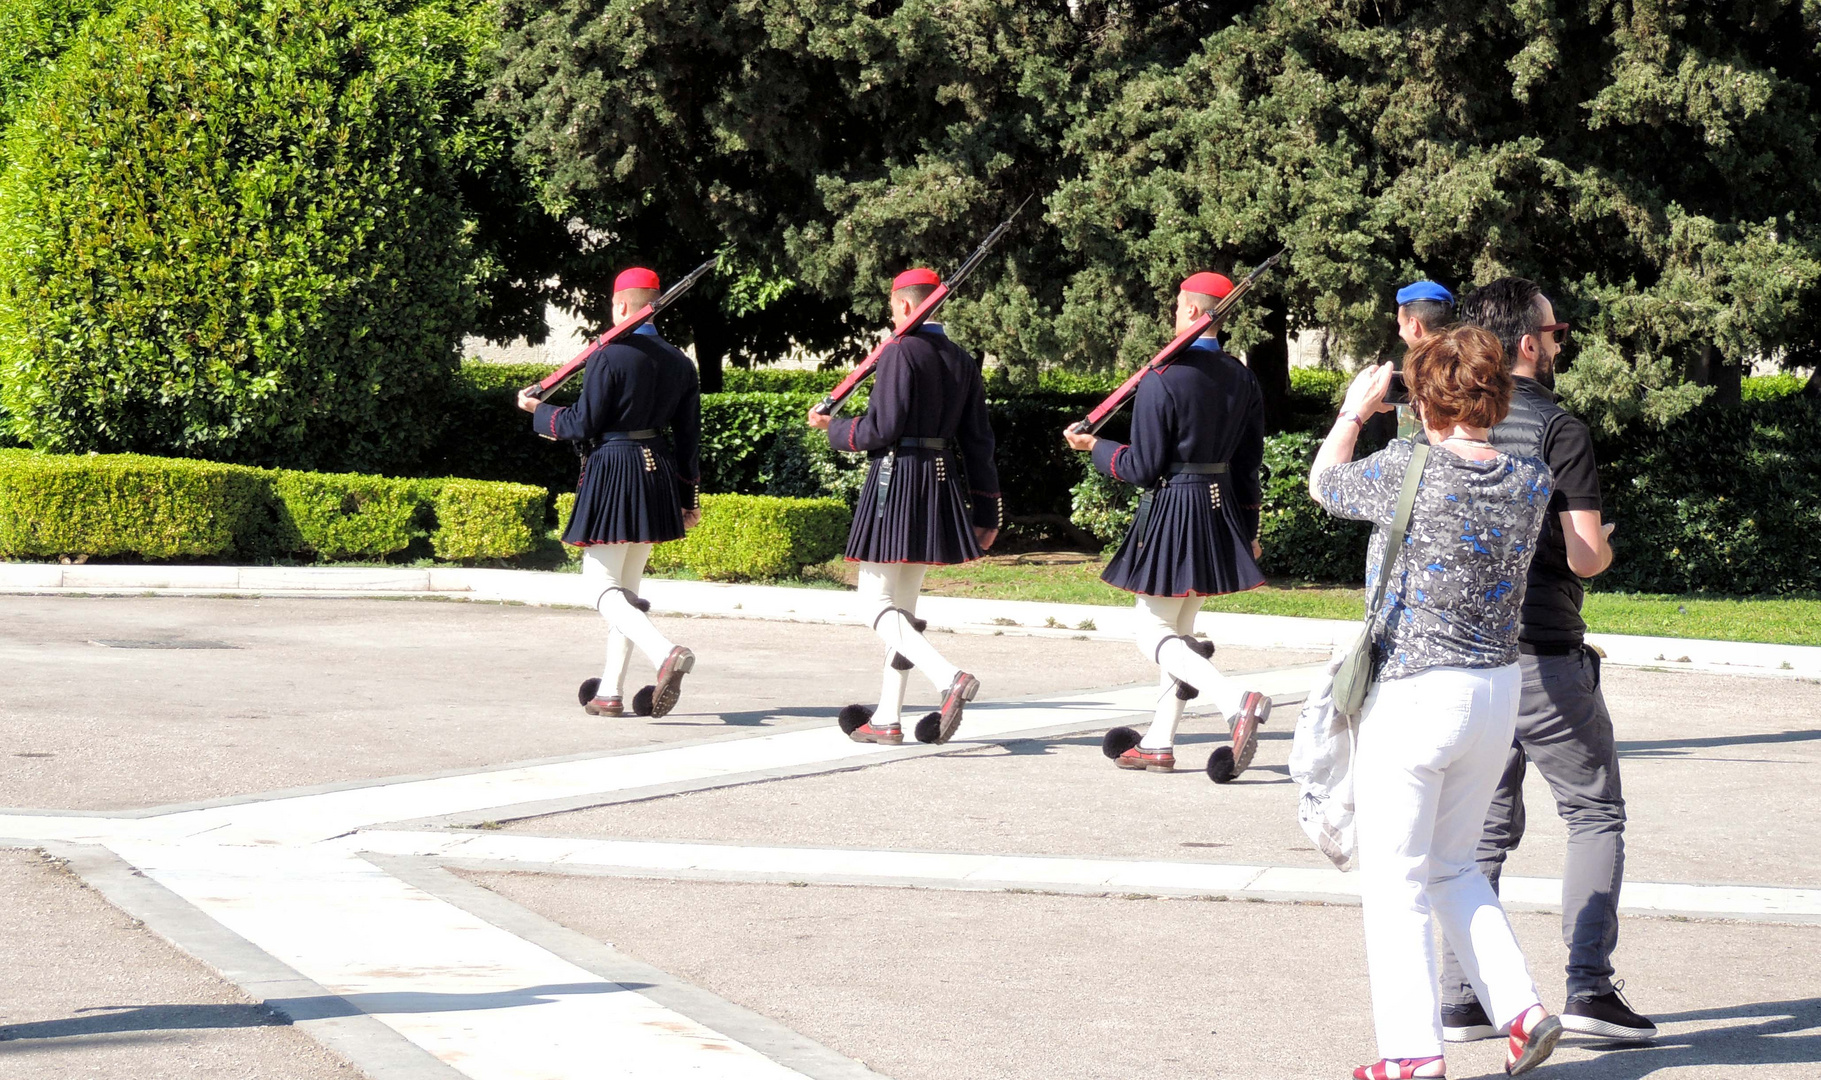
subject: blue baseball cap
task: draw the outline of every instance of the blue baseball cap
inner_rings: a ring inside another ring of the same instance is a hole
[[[1435,282],[1427,280],[1419,280],[1403,287],[1396,293],[1396,302],[1400,306],[1417,301],[1433,301],[1451,305],[1455,303],[1454,295],[1445,287]]]

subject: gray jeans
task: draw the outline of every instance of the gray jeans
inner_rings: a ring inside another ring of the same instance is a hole
[[[1563,937],[1568,947],[1567,998],[1573,1001],[1612,992],[1610,957],[1617,943],[1619,893],[1623,875],[1625,814],[1613,728],[1600,688],[1600,657],[1586,648],[1562,656],[1521,655],[1522,689],[1516,737],[1490,810],[1476,858],[1496,892],[1506,855],[1519,847],[1526,827],[1522,788],[1528,764],[1534,764],[1550,787],[1569,832],[1563,875]],[[1441,989],[1444,1004],[1468,1005],[1476,998],[1450,948],[1444,951]]]

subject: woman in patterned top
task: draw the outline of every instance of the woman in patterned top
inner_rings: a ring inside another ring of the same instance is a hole
[[[1542,460],[1502,455],[1488,441],[1489,429],[1507,413],[1513,384],[1496,338],[1476,327],[1456,327],[1427,338],[1408,352],[1404,374],[1432,451],[1427,458],[1403,548],[1392,563],[1384,604],[1373,623],[1378,678],[1361,716],[1355,771],[1356,822],[1368,964],[1380,1061],[1353,1073],[1362,1080],[1445,1077],[1431,911],[1496,1023],[1509,1027],[1508,1074],[1527,1072],[1549,1055],[1561,1033],[1560,1021],[1546,1012],[1497,897],[1474,860],[1484,821],[1514,736],[1519,700],[1517,630],[1526,574],[1552,491],[1552,477]],[[1363,418],[1383,411],[1392,373],[1388,363],[1361,371],[1311,470],[1311,494],[1334,515],[1375,523],[1367,572],[1375,578],[1414,444],[1399,440],[1360,462],[1350,461]]]

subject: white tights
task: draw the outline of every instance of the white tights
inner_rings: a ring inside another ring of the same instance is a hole
[[[890,661],[894,654],[903,656],[940,691],[946,691],[960,670],[948,662],[908,619],[915,612],[918,595],[927,570],[926,565],[906,563],[859,563],[858,594],[874,614],[873,630],[887,644],[879,705],[872,722],[882,727],[899,722],[910,672],[893,668]]]
[[[1210,661],[1191,648],[1181,637],[1191,634],[1202,597],[1168,597],[1139,594],[1136,599],[1137,645],[1140,653],[1160,666],[1160,694],[1154,717],[1140,744],[1147,749],[1161,749],[1172,746],[1175,733],[1186,704],[1174,694],[1177,681],[1195,688],[1218,708],[1222,717],[1230,718],[1241,710],[1241,695]]]
[[[648,543],[593,544],[583,548],[582,570],[585,596],[610,625],[601,685],[597,693],[600,697],[622,697],[632,648],[635,644],[655,667],[661,664],[674,646],[654,625],[644,611],[631,603],[628,594],[636,595],[653,544]]]

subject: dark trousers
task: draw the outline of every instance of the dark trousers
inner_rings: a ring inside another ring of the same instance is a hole
[[[1496,892],[1505,858],[1520,845],[1526,825],[1522,789],[1528,766],[1533,764],[1550,786],[1569,832],[1563,875],[1563,937],[1569,949],[1567,996],[1570,1001],[1612,992],[1610,957],[1617,943],[1619,893],[1623,874],[1625,813],[1612,723],[1600,689],[1600,659],[1590,648],[1559,656],[1521,655],[1522,688],[1517,733],[1501,782],[1492,802],[1476,858]],[[1476,998],[1450,948],[1443,958],[1442,991],[1444,1004],[1469,1004]]]

